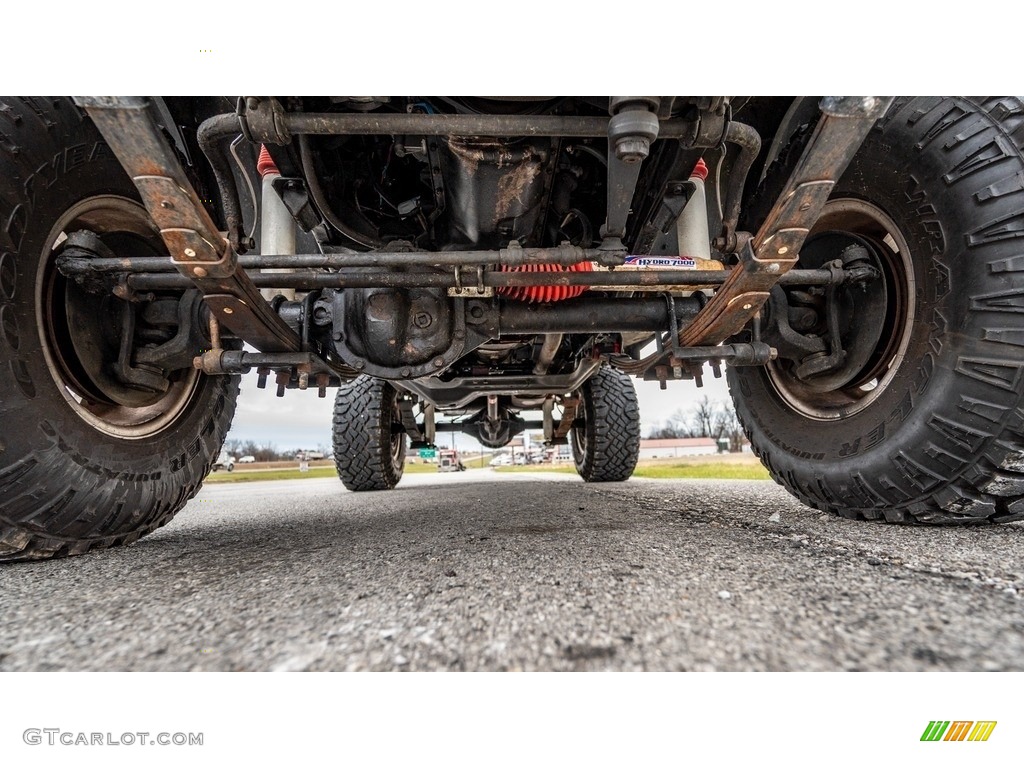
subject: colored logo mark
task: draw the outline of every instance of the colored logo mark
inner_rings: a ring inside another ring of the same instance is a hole
[[[921,737],[920,741],[987,741],[998,721],[930,721]]]

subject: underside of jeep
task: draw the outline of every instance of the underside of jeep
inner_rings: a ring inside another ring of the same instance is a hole
[[[229,429],[240,375],[251,371],[283,397],[335,394],[333,436],[338,475],[350,490],[387,490],[400,481],[407,449],[433,447],[440,431],[459,430],[496,449],[526,429],[541,430],[548,445],[570,443],[580,477],[589,482],[626,481],[637,464],[641,423],[631,376],[679,387],[725,371],[738,414],[754,450],[776,479],[806,504],[844,516],[907,523],[985,523],[1024,519],[1024,303],[1024,108],[1005,97],[262,97],[0,99],[0,225],[0,411],[8,428],[0,443],[0,557],[12,560],[74,554],[135,539],[169,520],[199,488]]]

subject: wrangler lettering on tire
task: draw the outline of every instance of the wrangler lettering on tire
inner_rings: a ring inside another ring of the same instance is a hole
[[[104,371],[109,361],[96,359],[92,372],[101,377],[100,385],[90,378],[90,366],[75,358],[81,342],[67,313],[106,305],[113,314],[121,308],[112,297],[106,304],[59,277],[53,267],[54,249],[61,237],[88,223],[115,245],[136,237],[149,223],[132,184],[93,128],[68,99],[0,99],[0,220],[6,224],[0,236],[0,411],[4,434],[0,448],[0,560],[20,560],[79,554],[135,540],[169,521],[199,489],[223,440],[231,420],[238,389],[238,377],[201,377],[185,369],[171,374],[166,396],[153,396],[139,406],[119,405],[137,395],[115,392]]]
[[[777,480],[807,504],[845,516],[909,523],[986,523],[1024,519],[1024,413],[1021,409],[1024,369],[1024,188],[1024,105],[1015,98],[970,99],[898,99],[861,148],[834,191],[816,230],[847,233],[880,242],[892,301],[903,302],[877,343],[889,347],[861,385],[829,392],[809,392],[785,363],[775,362],[763,369],[731,368],[729,380],[737,409],[754,448]],[[854,311],[851,324],[868,323]]]

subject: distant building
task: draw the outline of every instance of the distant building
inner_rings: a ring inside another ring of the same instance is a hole
[[[641,439],[639,457],[643,459],[650,458],[666,458],[717,453],[719,448],[714,438],[676,438],[674,439]]]

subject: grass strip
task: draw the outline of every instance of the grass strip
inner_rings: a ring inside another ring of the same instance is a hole
[[[218,471],[210,474],[205,480],[206,484],[230,483],[260,481],[313,479],[317,478],[338,477],[334,465],[325,467],[312,467],[306,472],[301,472],[297,469],[281,469],[250,471],[236,469],[231,472]],[[409,474],[430,473],[437,473],[435,465],[417,464],[407,464],[404,471]]]
[[[710,461],[704,463],[688,462],[684,463],[642,462],[634,473],[634,477],[661,479],[719,479],[742,480],[766,480],[771,478],[766,469],[757,462],[731,463]],[[296,469],[287,469],[254,471],[236,470],[230,473],[218,472],[210,474],[205,482],[209,484],[283,480],[295,480],[332,477],[337,477],[335,467],[314,467],[305,473]],[[496,466],[495,471],[525,473],[549,472],[575,474],[575,469],[569,465]],[[404,471],[409,474],[437,474],[436,466],[431,464],[407,464]]]

